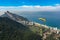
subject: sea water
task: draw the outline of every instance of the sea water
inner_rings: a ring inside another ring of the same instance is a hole
[[[37,18],[45,18],[46,19],[46,23],[45,24],[49,26],[60,28],[60,12],[23,12],[18,14],[22,15],[21,16],[25,17],[29,20],[35,22],[42,24],[43,24],[45,23]]]

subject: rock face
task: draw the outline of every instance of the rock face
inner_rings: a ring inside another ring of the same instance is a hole
[[[12,13],[8,11],[6,12],[4,12],[6,13],[0,16],[3,17],[7,17],[14,20],[18,21],[25,20],[23,21],[28,21],[28,19],[18,15]]]
[[[4,12],[6,13],[0,16],[3,17],[7,17],[11,19],[20,23],[22,22],[20,21],[28,21],[28,19],[18,15],[12,13],[8,11],[6,12]],[[22,24],[24,24],[23,22]]]

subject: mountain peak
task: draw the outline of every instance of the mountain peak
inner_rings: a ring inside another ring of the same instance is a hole
[[[5,14],[13,14],[11,12],[7,11],[6,10]]]
[[[7,13],[10,13],[8,10]]]
[[[18,22],[20,22],[24,20],[24,21],[28,21],[28,19],[24,17],[18,15],[10,12],[8,11],[6,11],[5,14],[1,15],[1,17],[7,17]]]

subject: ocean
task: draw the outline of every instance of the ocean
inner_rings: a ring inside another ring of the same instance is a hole
[[[49,26],[56,27],[60,29],[60,12],[22,12],[20,13],[19,14],[19,15],[25,17],[29,20],[35,22],[42,24],[43,24],[45,23],[37,18],[46,18],[46,25]]]

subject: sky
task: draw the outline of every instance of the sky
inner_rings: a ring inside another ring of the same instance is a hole
[[[8,11],[6,10],[11,11],[60,11],[60,0],[0,0],[0,14],[4,11]]]
[[[0,0],[0,6],[15,6],[28,5],[38,5],[45,6],[57,4],[60,4],[60,0]]]

